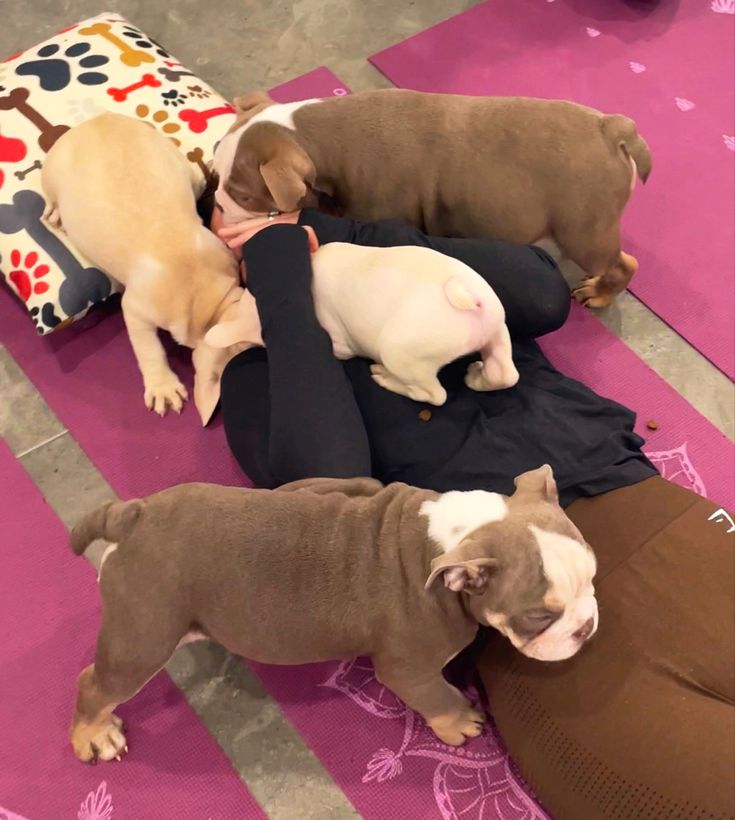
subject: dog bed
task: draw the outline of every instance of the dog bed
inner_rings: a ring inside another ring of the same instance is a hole
[[[216,92],[142,31],[114,13],[105,13],[63,30],[52,38],[0,64],[0,270],[12,290],[24,302],[39,334],[46,334],[82,316],[94,304],[108,297],[119,287],[70,245],[63,232],[55,231],[43,218],[45,204],[41,188],[41,170],[45,156],[56,140],[71,127],[103,111],[114,111],[151,123],[175,143],[196,169],[201,193],[205,187],[214,147],[234,119],[234,109]]]

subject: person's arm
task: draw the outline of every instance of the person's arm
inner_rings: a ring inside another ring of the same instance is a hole
[[[269,461],[273,483],[279,484],[308,477],[342,477],[369,476],[371,472],[370,454],[366,431],[350,385],[341,363],[334,357],[330,338],[316,320],[311,293],[311,269],[308,238],[304,230],[294,225],[273,225],[257,234],[242,246],[248,285],[256,300],[267,352],[270,403],[269,414]],[[237,423],[231,400],[237,392],[237,384],[233,384],[234,371],[224,380],[229,394],[222,399],[230,405],[224,419],[231,418],[230,426]],[[249,400],[247,395],[241,395],[242,403]]]
[[[330,216],[311,209],[304,209],[299,216],[299,225],[312,227],[320,243],[339,242],[381,247],[403,245],[415,245],[428,247],[460,260],[479,273],[495,291],[505,309],[508,328],[513,338],[536,338],[557,329],[563,325],[569,313],[571,299],[569,289],[553,259],[542,248],[484,239],[454,239],[428,236],[416,228],[401,222],[389,220],[370,223]]]

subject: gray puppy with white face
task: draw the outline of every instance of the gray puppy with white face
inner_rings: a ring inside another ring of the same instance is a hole
[[[111,541],[99,573],[104,615],[94,664],[82,671],[71,736],[75,754],[84,761],[117,757],[127,748],[114,707],[133,696],[166,662],[179,644],[194,635],[212,638],[233,652],[263,663],[297,664],[363,655],[372,656],[377,678],[423,716],[440,739],[455,746],[480,733],[483,717],[442,675],[443,666],[474,639],[479,624],[497,627],[526,655],[542,660],[561,660],[574,654],[597,629],[597,609],[592,582],[597,564],[589,547],[560,507],[551,470],[546,466],[519,476],[512,497],[483,491],[438,493],[401,484],[384,485],[373,479],[309,479],[271,491],[194,484],[178,486],[138,501],[108,503],[86,516],[72,532],[72,549],[79,555],[97,537]]]
[[[471,594],[466,603],[477,622],[498,629],[525,655],[542,661],[559,661],[572,657],[597,630],[599,616],[593,583],[596,567],[595,556],[578,530],[558,505],[558,496],[550,468],[544,467],[516,479],[517,492],[510,497],[481,492],[446,493],[437,500],[425,502],[420,511],[429,518],[428,534],[442,547],[444,554],[433,561],[427,588],[441,572],[448,588]],[[493,555],[458,565],[456,559],[476,553],[478,543],[493,543]],[[459,514],[469,523],[459,527],[451,523]]]

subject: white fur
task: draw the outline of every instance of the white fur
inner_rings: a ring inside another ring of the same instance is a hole
[[[437,500],[423,502],[419,513],[429,519],[428,534],[441,548],[446,553],[455,548],[471,532],[486,524],[502,520],[508,515],[507,503],[502,495],[480,490],[472,491],[452,491],[442,494]]]
[[[377,362],[371,368],[374,381],[380,386],[415,400],[441,406],[446,400],[446,392],[436,376],[441,367],[467,354],[479,351],[482,361],[470,363],[465,381],[471,389],[486,391],[512,387],[518,380],[503,308],[495,292],[481,276],[462,262],[427,248],[408,246],[377,248],[335,242],[322,246],[312,257],[312,291],[317,319],[331,338],[334,355],[342,360],[357,356]],[[220,334],[221,326],[209,330],[204,341],[213,346],[252,339],[252,321],[235,326]]]
[[[637,169],[637,165],[633,157],[629,157],[630,162],[632,171],[632,175],[630,187],[630,192],[632,193],[636,186],[638,174]]]
[[[110,543],[105,549],[100,559],[97,579],[99,583],[103,568],[106,561],[110,555],[116,551],[118,547],[118,543]]]
[[[246,124],[243,130],[259,122],[267,122],[281,125],[291,130],[295,130],[295,126],[293,118],[294,113],[306,105],[312,105],[323,101],[318,98],[311,98],[304,100],[281,104],[276,104],[268,106],[250,118]]]
[[[564,606],[564,614],[536,638],[522,646],[516,635],[508,634],[511,641],[530,657],[545,661],[563,660],[575,654],[581,646],[581,641],[574,636],[591,617],[594,622],[592,634],[597,630],[598,610],[592,581],[596,571],[596,561],[593,553],[585,544],[573,538],[529,525],[537,541],[542,557],[544,573],[549,582],[550,588],[547,597],[555,599]]]

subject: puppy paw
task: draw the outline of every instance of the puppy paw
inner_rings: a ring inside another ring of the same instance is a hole
[[[472,362],[469,366],[465,378],[465,384],[471,389],[478,391],[491,391],[505,389],[512,387],[519,381],[519,374],[512,361],[506,363],[496,359],[490,359],[485,362]]]
[[[126,753],[128,749],[121,719],[112,713],[104,723],[87,724],[80,722],[73,727],[71,735],[71,740],[75,755],[83,762],[94,764],[99,760],[108,761],[115,759],[120,760],[122,754]]]
[[[492,386],[486,378],[484,367],[482,361],[476,361],[471,363],[468,367],[465,378],[465,383],[468,388],[477,391],[488,391],[492,389]]]
[[[595,277],[586,277],[577,287],[573,289],[572,294],[579,303],[586,307],[594,309],[600,309],[609,306],[612,302],[615,294],[602,292],[599,287],[602,277],[597,276]]]
[[[42,216],[42,220],[44,221],[52,227],[57,229],[61,229],[61,219],[60,214],[56,206],[52,205],[48,205]]]
[[[187,390],[180,382],[172,371],[156,383],[145,385],[144,400],[146,407],[163,417],[169,407],[179,414],[182,410],[184,401],[188,398]]]
[[[406,395],[406,387],[391,375],[387,369],[382,365],[373,363],[370,367],[372,379],[381,387],[390,391]]]
[[[472,708],[468,705],[462,711],[436,717],[428,721],[428,725],[441,740],[449,745],[456,746],[462,745],[468,737],[475,737],[480,736],[485,719],[484,715]]]

